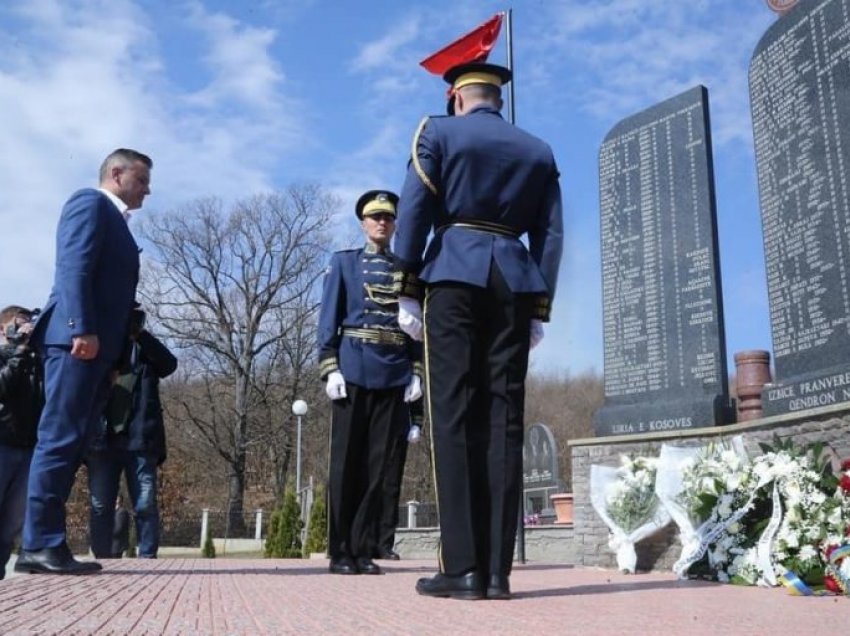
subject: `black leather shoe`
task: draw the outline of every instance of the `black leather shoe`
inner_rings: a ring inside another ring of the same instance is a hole
[[[335,558],[331,558],[329,566],[329,571],[334,574],[355,575],[359,573],[352,559],[346,556]]]
[[[389,560],[396,561],[400,560],[400,555],[391,549],[378,549],[377,553],[375,558],[383,560]]]
[[[509,577],[504,575],[490,575],[488,578],[488,582],[486,592],[487,599],[502,600],[507,600],[511,598],[509,582]]]
[[[480,575],[474,570],[463,575],[451,576],[439,573],[432,577],[419,579],[416,585],[416,590],[419,594],[427,596],[468,600],[479,600],[485,597],[483,584]]]
[[[15,564],[14,571],[22,573],[38,573],[72,575],[83,575],[97,573],[103,568],[99,563],[92,561],[79,561],[74,558],[66,544],[62,543],[59,547],[46,548],[39,550],[22,550]]]
[[[355,559],[355,563],[358,573],[365,574],[378,575],[383,573],[380,567],[367,557],[359,557]]]

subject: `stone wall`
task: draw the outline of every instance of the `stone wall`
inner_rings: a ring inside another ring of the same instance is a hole
[[[527,562],[536,562],[576,564],[576,543],[574,539],[574,528],[570,525],[539,525],[525,527],[525,553]],[[427,528],[407,529],[399,528],[396,532],[396,540],[395,549],[403,559],[433,559],[436,563],[440,531],[436,528]]]
[[[820,441],[831,445],[839,458],[850,457],[850,409],[846,404],[756,420],[743,424],[638,435],[584,439],[569,442],[572,460],[572,482],[575,500],[575,521],[574,532],[576,565],[616,568],[615,554],[608,548],[608,528],[591,507],[589,493],[589,477],[591,464],[619,466],[619,455],[624,454],[658,456],[662,442],[680,446],[703,445],[713,440],[743,435],[748,453],[752,456],[760,454],[759,443],[771,443],[776,435],[783,439],[791,438],[798,446]],[[638,570],[669,570],[680,555],[681,547],[676,526],[672,524],[637,544]]]

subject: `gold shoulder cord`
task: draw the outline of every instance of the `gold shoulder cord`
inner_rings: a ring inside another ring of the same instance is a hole
[[[425,116],[421,121],[415,133],[413,140],[411,152],[412,163],[417,174],[422,182],[432,194],[437,195],[437,190],[424,170],[421,165],[418,158],[418,145],[421,134],[430,117]]]

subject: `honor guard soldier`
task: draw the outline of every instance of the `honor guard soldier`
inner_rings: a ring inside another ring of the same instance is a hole
[[[428,398],[441,536],[439,574],[418,580],[416,591],[429,596],[473,599],[510,597],[509,579],[517,525],[521,483],[524,397],[529,350],[541,340],[555,291],[563,240],[562,208],[559,175],[550,146],[501,118],[501,86],[512,78],[509,69],[481,62],[452,67],[443,77],[451,85],[447,117],[425,118],[415,133],[407,176],[402,190],[395,247],[403,274],[398,324],[414,337],[419,337],[424,322]]]
[[[381,507],[382,485],[388,453],[400,431],[407,431],[410,420],[408,403],[421,398],[421,346],[400,330],[398,322],[398,273],[389,245],[394,232],[398,195],[388,191],[372,190],[362,195],[356,205],[356,213],[367,241],[364,248],[335,252],[325,275],[319,324],[320,370],[332,407],[329,477],[329,536],[330,572],[340,574],[381,574],[381,569],[371,559],[378,551],[376,533]]]

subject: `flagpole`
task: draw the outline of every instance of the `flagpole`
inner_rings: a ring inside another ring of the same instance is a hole
[[[507,60],[506,65],[514,76],[508,84],[508,119],[514,126],[516,122],[514,88],[516,80],[513,70],[512,9],[508,9],[505,14]],[[521,459],[519,469],[520,486],[519,493],[520,500],[518,510],[518,520],[516,540],[516,547],[517,561],[523,564],[526,563],[525,544],[525,530],[524,526],[525,508],[524,477],[524,469]]]
[[[507,68],[513,73],[513,57],[512,34],[512,9],[508,9],[505,13],[506,23]],[[514,93],[515,77],[508,85],[508,113],[510,124],[516,124],[515,108]]]

